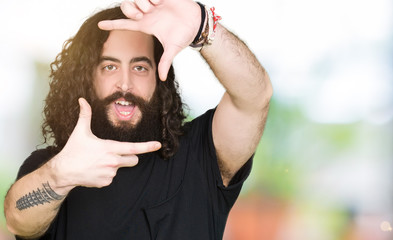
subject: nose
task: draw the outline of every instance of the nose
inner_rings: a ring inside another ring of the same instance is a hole
[[[133,85],[133,83],[131,75],[128,69],[123,69],[123,71],[121,71],[121,76],[119,76],[119,80],[117,84],[118,89],[122,91],[123,92],[128,92],[132,89]]]

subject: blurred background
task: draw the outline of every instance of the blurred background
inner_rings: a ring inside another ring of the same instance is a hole
[[[393,240],[393,80],[393,0],[265,0],[261,1],[243,0],[201,0],[205,4],[216,7],[216,12],[223,17],[221,23],[242,38],[249,46],[270,74],[274,89],[274,93],[265,132],[256,154],[252,174],[245,184],[240,197],[229,217],[224,240]],[[6,192],[14,180],[19,167],[24,160],[42,141],[40,129],[44,99],[48,90],[49,65],[61,49],[64,41],[75,34],[82,22],[94,12],[114,4],[112,0],[39,0],[27,0],[11,1],[0,0],[1,37],[0,44],[0,199],[1,206]],[[224,91],[199,55],[187,48],[175,60],[174,65],[184,99],[190,108],[190,116],[195,117],[218,103]],[[6,230],[2,207],[0,213],[0,240],[14,239]]]

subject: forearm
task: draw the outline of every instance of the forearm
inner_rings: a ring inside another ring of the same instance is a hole
[[[272,94],[272,88],[269,77],[265,70],[261,65],[255,56],[243,42],[225,28],[218,23],[215,39],[211,45],[207,45],[203,47],[201,53],[211,68],[218,79],[224,87],[229,95],[234,105],[242,108],[249,107],[251,111],[256,110],[252,107],[260,107],[265,108]]]
[[[55,217],[65,197],[65,192],[60,194],[61,190],[56,188],[56,182],[50,173],[49,166],[46,164],[40,168],[16,181],[7,193],[4,204],[5,215],[7,222],[7,226],[10,231],[16,235],[28,238],[33,238],[42,235],[48,228]]]

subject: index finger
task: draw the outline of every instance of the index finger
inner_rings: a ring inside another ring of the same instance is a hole
[[[119,142],[111,140],[106,140],[108,145],[109,145],[109,149],[112,153],[120,155],[131,155],[140,154],[157,151],[161,148],[161,143],[157,141],[141,142],[134,143],[128,142]]]
[[[139,26],[136,21],[129,19],[118,19],[116,20],[105,20],[101,21],[98,23],[98,27],[103,30],[109,31],[114,30],[124,30],[139,31]]]
[[[182,49],[176,46],[170,46],[166,48],[165,48],[162,56],[158,65],[158,69],[159,77],[161,81],[165,81],[167,78],[168,73],[174,58]]]

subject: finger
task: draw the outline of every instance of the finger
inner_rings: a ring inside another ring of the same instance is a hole
[[[161,2],[161,0],[150,0],[150,2],[154,5],[159,5]]]
[[[106,140],[110,149],[109,150],[113,153],[120,155],[131,155],[140,154],[157,151],[161,148],[161,143],[156,141],[144,142],[137,143],[123,142],[119,142],[110,140]]]
[[[90,130],[91,119],[92,113],[91,108],[88,102],[83,98],[79,98],[78,100],[80,107],[79,120],[78,118],[77,126],[82,126]]]
[[[141,10],[134,2],[130,1],[123,1],[120,7],[123,13],[129,18],[134,20],[138,20],[142,18],[143,17],[143,13]]]
[[[163,54],[161,58],[158,66],[158,70],[159,76],[161,81],[165,81],[167,78],[168,72],[171,66],[173,60],[175,56],[179,53],[181,49],[176,47],[172,47],[172,48],[165,49]]]
[[[124,30],[139,31],[139,27],[136,21],[134,21],[130,19],[120,19],[116,20],[107,20],[101,21],[98,23],[98,27],[103,30],[109,31],[114,30]]]
[[[118,161],[119,163],[118,168],[125,167],[133,167],[137,165],[139,161],[139,158],[135,155],[129,155],[125,156],[119,156],[119,160]]]
[[[152,5],[152,3],[148,0],[135,0],[135,3],[138,8],[144,13],[148,13],[152,11],[154,7],[154,5]]]

